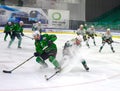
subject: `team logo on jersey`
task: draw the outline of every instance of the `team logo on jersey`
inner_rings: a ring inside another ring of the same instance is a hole
[[[44,37],[43,36],[43,40],[46,40],[48,38]]]

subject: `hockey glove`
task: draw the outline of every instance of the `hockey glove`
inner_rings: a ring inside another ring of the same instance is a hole
[[[40,53],[36,52],[34,54],[35,58],[36,57],[40,56]]]
[[[48,41],[48,46],[50,46],[54,43],[52,41]]]
[[[3,32],[6,33],[6,31]]]
[[[25,36],[23,35],[25,34],[21,33],[22,36]]]
[[[93,34],[96,36],[97,36],[97,34]]]
[[[114,42],[111,40],[107,42],[109,43],[107,44],[110,44]]]

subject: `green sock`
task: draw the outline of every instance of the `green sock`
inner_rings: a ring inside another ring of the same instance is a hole
[[[56,59],[54,58],[56,57],[51,56],[50,55],[49,60],[56,68],[60,67],[60,66]]]

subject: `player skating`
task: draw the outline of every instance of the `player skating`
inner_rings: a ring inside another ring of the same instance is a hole
[[[33,33],[33,36],[35,40],[35,44],[36,52],[34,54],[35,57],[37,57],[36,60],[39,64],[41,64],[42,67],[45,68],[48,66],[46,62],[44,61],[48,59],[49,59],[50,62],[54,65],[56,70],[61,70],[61,68],[57,60],[56,61],[57,48],[56,44],[53,42],[57,39],[56,35],[52,35],[44,34],[42,35],[37,31]]]
[[[68,68],[69,72],[71,70],[73,66],[75,66],[75,64],[79,64],[81,62],[84,67],[88,72],[89,68],[90,67],[88,67],[86,62],[84,58],[82,57],[82,53],[79,51],[81,51],[81,47],[82,45],[81,44],[82,40],[80,36],[77,36],[77,37],[73,39],[66,42],[63,49],[63,56],[62,63],[61,61],[63,71],[67,70]],[[71,65],[72,67],[70,67]]]
[[[102,45],[99,50],[100,53],[103,48],[106,42],[109,46],[110,44],[111,49],[113,53],[115,52],[112,45],[113,42],[112,37],[110,30],[110,28],[108,28],[105,34],[102,34]]]
[[[11,37],[11,41],[9,43],[8,47],[9,49],[11,45],[15,39],[16,36],[18,39],[18,48],[21,48],[21,44],[22,38],[21,36],[24,36],[23,31],[23,23],[24,25],[23,21],[20,21],[20,22],[13,25],[12,33]]]
[[[11,39],[11,37],[12,25],[12,23],[11,22],[7,22],[7,24],[6,24],[4,29],[5,37],[4,35],[4,40],[5,42],[8,35],[9,35]]]
[[[85,30],[83,25],[80,25],[76,32],[76,33],[79,37],[80,34],[82,36],[84,41],[86,41],[87,40],[86,35],[86,30]]]
[[[95,36],[97,36],[94,26],[93,25],[89,28],[88,28],[86,33],[88,37],[87,40],[87,45],[89,48],[89,43],[88,43],[90,38],[94,39],[93,40],[93,43],[96,47]]]
[[[40,31],[38,32],[42,33],[41,22],[39,20],[37,23],[33,24],[32,29],[32,31]]]

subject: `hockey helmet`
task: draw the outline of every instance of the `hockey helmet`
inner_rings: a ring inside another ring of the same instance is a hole
[[[39,24],[41,24],[41,21],[38,21]]]
[[[82,40],[81,36],[78,36],[75,38],[81,42]]]
[[[39,31],[35,31],[33,34],[33,38],[34,37],[41,34],[40,33]]]
[[[82,41],[82,38],[79,36],[77,36],[76,39],[76,45],[80,45]]]
[[[110,31],[110,28],[107,28],[107,31]]]
[[[93,24],[91,27],[92,28],[94,28]]]
[[[9,22],[8,21],[8,25],[11,25],[13,23]]]
[[[83,27],[82,23],[80,26],[81,27]]]
[[[18,23],[22,24],[25,22],[21,21]]]

